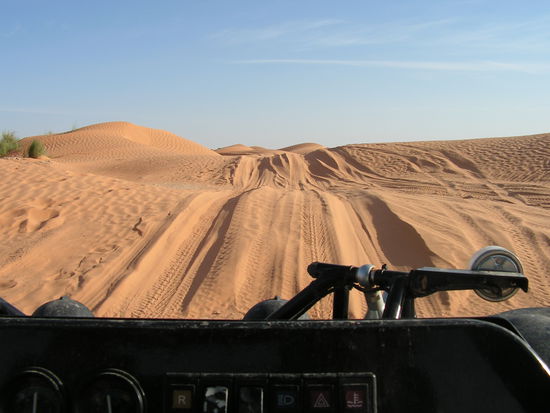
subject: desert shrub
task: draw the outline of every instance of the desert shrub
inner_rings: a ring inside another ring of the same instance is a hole
[[[0,141],[0,156],[4,156],[10,152],[16,150],[18,147],[18,141],[13,132],[3,132],[2,137]]]
[[[46,153],[45,148],[42,142],[37,140],[33,140],[28,149],[28,157],[33,158],[37,158],[43,155]]]

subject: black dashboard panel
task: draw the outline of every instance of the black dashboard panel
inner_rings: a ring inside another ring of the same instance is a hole
[[[25,317],[1,317],[0,322],[0,412],[91,412],[280,413],[489,412],[542,412],[546,404],[550,383],[547,367],[519,337],[506,329],[490,322],[470,319],[457,319],[329,321],[285,321],[271,322],[151,320],[87,318],[83,319],[45,319]]]

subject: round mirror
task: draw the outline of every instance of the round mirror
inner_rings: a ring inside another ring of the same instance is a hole
[[[523,273],[523,269],[518,257],[510,251],[500,246],[488,246],[475,253],[469,263],[469,269],[477,271],[499,271],[506,272]],[[495,302],[507,300],[517,292],[519,288],[491,289],[488,288],[475,290],[476,294],[485,300]]]

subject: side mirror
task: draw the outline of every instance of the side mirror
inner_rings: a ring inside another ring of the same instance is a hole
[[[471,259],[469,265],[469,270],[482,271],[493,271],[510,272],[523,274],[523,269],[519,258],[512,252],[500,246],[488,246],[476,252]],[[507,300],[517,293],[518,288],[506,288],[502,289],[496,288],[480,289],[474,290],[478,296],[488,301],[497,302]]]

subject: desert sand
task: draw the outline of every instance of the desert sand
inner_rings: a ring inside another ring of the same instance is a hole
[[[0,296],[30,315],[41,303],[67,295],[89,306],[97,316],[115,317],[240,319],[254,303],[277,295],[288,299],[311,281],[305,269],[312,260],[352,265],[370,263],[400,269],[423,266],[466,268],[471,254],[486,245],[500,245],[518,254],[530,281],[530,292],[520,292],[505,303],[487,303],[472,292],[441,293],[416,301],[420,317],[486,315],[514,308],[550,305],[550,134],[453,141],[348,145],[329,149],[311,142],[275,150],[239,145],[213,150],[170,133],[121,122],[109,122],[62,133],[23,139],[23,146],[38,138],[46,145],[47,157],[36,159],[13,157],[0,159]],[[351,294],[351,316],[361,318],[366,309],[360,293]],[[326,299],[310,311],[312,318],[330,317],[331,301]]]

